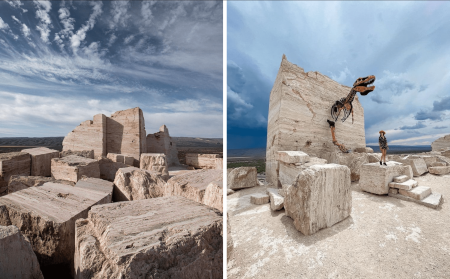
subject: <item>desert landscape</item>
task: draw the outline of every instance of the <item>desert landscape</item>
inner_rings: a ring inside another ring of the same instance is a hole
[[[63,138],[3,138],[1,143],[6,152],[0,154],[0,269],[5,278],[114,278],[118,277],[135,278],[222,278],[223,254],[222,242],[223,176],[222,139],[178,138],[177,142],[170,136],[168,128],[163,124],[157,133],[147,134],[142,110],[138,107],[113,113],[108,117],[100,113],[83,122]],[[177,143],[186,143],[181,164]],[[14,152],[8,148],[21,149]]]

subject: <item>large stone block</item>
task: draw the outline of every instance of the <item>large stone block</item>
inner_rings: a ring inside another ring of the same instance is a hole
[[[257,180],[257,171],[256,167],[240,167],[229,170],[231,169],[228,170],[227,179],[227,188],[230,189],[234,189],[232,190],[254,187],[259,185],[259,184]]]
[[[15,176],[11,176],[8,186],[8,193],[10,194],[30,187],[34,187],[41,186],[46,183],[50,182],[68,185],[72,186],[75,185],[75,182],[63,180],[56,180],[52,177],[32,176],[21,176],[13,175]]]
[[[368,147],[358,147],[359,148],[355,148],[353,151],[353,152],[362,153],[372,153],[374,152],[372,148]]]
[[[367,153],[343,153],[339,152],[332,154],[335,156],[331,156],[329,163],[334,163],[342,165],[344,165],[350,168],[351,174],[351,180],[352,182],[357,181],[359,181],[360,177],[360,170],[362,165],[365,164],[369,163],[369,157]]]
[[[113,198],[115,202],[120,201],[128,201],[162,197],[164,193],[165,183],[160,174],[156,172],[144,170],[135,167],[119,168],[114,181],[114,196]]]
[[[427,164],[425,162],[423,158],[417,156],[413,156],[407,155],[408,156],[394,155],[389,155],[389,160],[393,160],[394,161],[399,162],[405,165],[410,165],[412,169],[414,176],[419,176],[427,172],[428,172]]]
[[[30,154],[31,158],[31,176],[51,176],[51,159],[55,158],[59,158],[59,151],[43,147],[37,148],[25,149],[21,151]]]
[[[383,154],[379,153],[371,153],[367,154],[367,155],[369,163],[375,163],[380,161],[381,159],[381,155]]]
[[[48,182],[39,187],[31,187],[8,195],[0,198],[0,225],[16,225],[24,235],[29,239],[41,266],[63,263],[68,263],[72,262],[75,249],[74,245],[75,235],[75,221],[80,218],[86,218],[89,210],[94,205],[99,204],[110,203],[112,195],[113,183],[98,179],[83,179],[73,186]]]
[[[389,183],[393,181],[394,177],[405,175],[411,180],[410,166],[408,165],[406,166],[400,163],[392,161],[387,162],[387,166],[381,165],[378,163],[372,163],[361,165],[359,187],[364,191],[380,195],[388,194],[389,190]]]
[[[270,198],[268,194],[257,193],[250,195],[250,203],[257,205],[259,205],[266,204],[270,202]]]
[[[307,162],[303,163],[299,162],[300,163],[287,163],[283,161],[279,161],[279,179],[278,188],[282,188],[284,184],[286,186],[293,183],[300,172],[309,167],[313,165],[318,165],[327,164],[327,160],[314,157],[309,157]]]
[[[186,164],[195,168],[200,169],[223,169],[222,165],[223,161],[222,155],[216,154],[205,154],[191,153],[187,153],[186,156]]]
[[[44,279],[37,259],[35,253],[34,253],[30,244],[24,237],[16,226],[0,226],[0,278],[13,278],[36,279]]]
[[[76,182],[84,176],[95,178],[100,178],[100,173],[99,164],[97,160],[87,158],[73,155],[62,158],[56,158],[52,159],[51,172],[52,170],[52,177],[56,179],[66,180]]]
[[[270,198],[271,210],[274,211],[280,210],[284,208],[284,197],[279,194],[279,190],[281,190],[282,189],[267,188],[267,194],[268,194]]]
[[[209,203],[207,204],[211,205],[213,200],[220,199],[219,195],[221,194],[216,187],[211,187],[211,194],[215,196],[215,198],[211,197],[205,199],[206,191],[210,184],[215,183],[220,189],[220,186],[223,182],[223,170],[197,170],[181,174],[173,177],[168,180],[165,189],[164,196],[181,196],[200,203],[204,204]]]
[[[222,212],[223,212],[223,180],[218,180],[220,181],[216,181],[209,183],[205,191],[205,194],[203,200],[203,204],[213,207],[217,209]]]
[[[166,157],[163,153],[142,153],[140,159],[140,169],[157,172],[158,173],[165,179],[169,178],[168,166],[167,162]]]
[[[305,235],[309,235],[313,234],[321,229],[329,227],[345,219],[351,214],[352,206],[350,169],[346,166],[331,164],[325,165],[315,165],[308,168],[301,172],[297,177],[296,182],[286,188],[284,203],[286,214],[294,220],[294,226]]]
[[[311,156],[327,159],[324,154],[331,152],[339,151],[337,146],[333,145],[330,128],[326,120],[330,118],[330,109],[336,101],[348,95],[351,88],[343,85],[318,72],[311,72],[305,73],[302,68],[289,62],[284,55],[270,95],[268,119],[266,162],[266,179],[269,184],[276,187],[278,179],[278,171],[277,152],[286,150],[293,151],[301,150]],[[353,102],[354,123],[350,118],[345,122],[337,121],[336,126],[336,138],[348,148],[353,150],[359,147],[365,147],[364,113],[357,94]]]
[[[440,151],[443,149],[445,149],[450,148],[450,135],[445,135],[445,136],[438,139],[433,142],[432,141],[431,148],[432,146],[432,151]]]
[[[278,153],[277,151],[278,157],[278,161],[281,162],[289,164],[294,164],[298,163],[303,164],[310,161],[310,159],[309,155],[301,151],[279,151]]]
[[[120,278],[207,278],[218,279],[223,277],[223,257],[222,216],[215,210],[181,197],[164,197],[152,199],[117,203],[92,207],[87,219],[78,220],[76,224],[75,278],[79,279]]]
[[[63,143],[63,151],[85,151],[94,150],[94,157],[90,158],[92,159],[99,156],[106,156],[106,121],[107,117],[102,114],[98,114],[93,117],[93,120],[88,120],[83,122],[78,126],[64,138]]]
[[[125,168],[129,167],[129,166],[121,162],[115,162],[111,160],[108,158],[103,157],[99,157],[98,160],[99,167],[100,173],[100,178],[106,180],[110,181],[114,181],[117,171],[121,168]]]
[[[91,159],[93,159],[95,158],[94,154],[94,150],[78,150],[74,151],[70,150],[66,150],[61,152],[59,157],[62,158],[69,156],[74,155]]]
[[[429,167],[428,169],[430,173],[440,175],[448,174],[450,171],[450,166],[437,166],[433,167]]]
[[[14,152],[10,153],[6,153],[0,154],[0,196],[7,194],[9,180],[12,175],[30,175],[31,167],[31,158],[28,153],[18,152]]]
[[[165,153],[168,165],[168,166],[179,165],[178,152],[176,145],[169,134],[168,128],[164,125],[162,125],[157,133],[152,134],[148,134],[146,139],[147,149],[146,153]]]

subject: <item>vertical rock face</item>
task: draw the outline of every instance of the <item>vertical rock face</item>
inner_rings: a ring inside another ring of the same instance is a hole
[[[162,125],[159,132],[152,134],[148,134],[146,139],[147,147],[147,153],[163,153],[166,155],[168,166],[176,165],[180,165],[178,158],[178,151],[175,143],[170,136],[168,128],[164,125]]]
[[[200,169],[222,169],[223,160],[220,154],[205,154],[191,153],[187,153],[186,156],[186,164],[195,168]]]
[[[331,106],[339,99],[347,96],[350,91],[350,87],[345,86],[318,72],[311,72],[305,73],[303,69],[289,62],[283,54],[283,56],[279,71],[270,95],[268,122],[266,164],[266,180],[273,186],[277,186],[277,173],[278,169],[277,152],[287,150],[300,150],[312,156],[326,159],[327,153],[340,150],[332,142],[332,138],[327,119],[331,119],[330,112]],[[365,147],[364,112],[357,95],[353,102],[354,121],[352,125],[351,115],[343,124],[339,119],[336,123],[336,137],[339,143],[343,143],[347,148],[354,149],[360,147]]]
[[[323,228],[329,227],[345,219],[351,214],[352,204],[350,173],[350,169],[345,166],[334,164],[329,164],[325,165],[315,165],[310,167],[297,176],[295,183],[287,187],[284,200],[284,205],[287,215],[293,219],[296,229],[306,235],[311,235]]]
[[[102,114],[98,114],[93,117],[93,120],[88,120],[83,122],[78,126],[64,138],[63,143],[63,151],[69,151],[67,150],[75,151],[94,150],[94,156],[106,156],[106,116]]]
[[[207,186],[203,200],[203,204],[213,207],[217,209],[221,212],[223,212],[223,182],[221,179],[220,181],[216,181],[212,182]]]
[[[163,153],[142,153],[140,159],[140,169],[151,171],[158,172],[163,178],[168,179],[169,175],[167,162],[166,157]]]
[[[99,164],[97,160],[87,158],[73,155],[62,158],[56,158],[52,159],[52,163],[51,167],[52,177],[56,179],[66,180],[76,182],[84,176],[95,178],[100,178],[100,173]]]
[[[181,197],[162,197],[153,199],[102,205],[93,207],[88,218],[77,221],[76,226],[76,247],[74,263],[75,269],[75,278],[79,279],[122,278],[207,278],[218,279],[223,277],[223,271],[222,216],[212,209]]]
[[[28,153],[18,152],[14,152],[10,153],[6,153],[0,154],[0,196],[7,194],[8,184],[9,180],[12,175],[22,175],[29,176],[31,169],[31,158]]]
[[[146,152],[146,143],[145,136],[146,138],[145,123],[142,110],[139,107],[131,109],[116,112],[106,119],[106,149],[107,153],[114,153],[132,156],[137,161],[139,160],[140,154]]]
[[[240,167],[229,170],[228,169],[227,180],[227,188],[235,190],[236,189],[240,189],[254,187],[259,185],[257,178],[257,171],[256,167]]]
[[[51,159],[55,158],[59,158],[59,151],[50,149],[43,147],[38,147],[40,148],[25,149],[21,151],[31,155],[31,176],[51,176]]]
[[[410,179],[412,179],[412,173],[410,165],[404,165],[398,162],[388,161],[386,166],[382,166],[378,163],[373,163],[365,164],[361,166],[360,174],[360,178],[359,185],[362,190],[368,192],[375,194],[382,195],[388,194],[389,190],[389,183],[393,181],[394,177],[405,175]]]
[[[432,146],[432,151],[442,151],[443,148],[445,150],[450,148],[450,135],[447,135],[438,139],[433,142],[432,141],[431,148]]]
[[[42,272],[41,272],[39,264],[30,244],[26,240],[16,226],[0,226],[0,278],[9,278],[44,279]]]
[[[70,263],[73,259],[74,252],[75,226],[75,221],[79,218],[86,218],[89,210],[91,206],[111,202],[113,183],[105,181],[88,179],[80,181],[76,186],[71,186],[49,182],[39,187],[31,187],[8,195],[0,198],[0,225],[6,226],[11,225],[17,226],[24,235],[28,237],[33,248],[41,265],[47,265],[63,263]]]
[[[135,167],[119,168],[114,181],[114,201],[128,201],[162,197],[164,193],[165,182],[162,178],[161,175],[156,172],[144,170]]]

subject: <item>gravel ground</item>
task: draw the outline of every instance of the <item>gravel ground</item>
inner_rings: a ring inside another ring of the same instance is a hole
[[[239,191],[228,197],[227,202],[234,246],[228,265],[228,278],[450,278],[450,207],[444,197],[450,197],[450,175],[440,176],[427,174],[415,178],[423,186],[430,186],[434,192],[443,194],[444,200],[440,207],[436,210],[411,202],[401,200],[386,196],[379,196],[363,192],[359,188],[358,183],[352,183],[352,196],[353,206],[351,216],[330,228],[324,229],[311,236],[305,236],[294,228],[292,219],[286,216],[283,211],[271,212],[269,205],[250,205],[250,195],[259,192],[265,192],[266,187],[256,187]]]

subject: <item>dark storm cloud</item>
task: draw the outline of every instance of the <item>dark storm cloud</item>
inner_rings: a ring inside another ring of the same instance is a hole
[[[401,130],[414,130],[423,128],[428,127],[421,122],[418,122],[414,125],[410,126],[403,126],[398,129]]]

